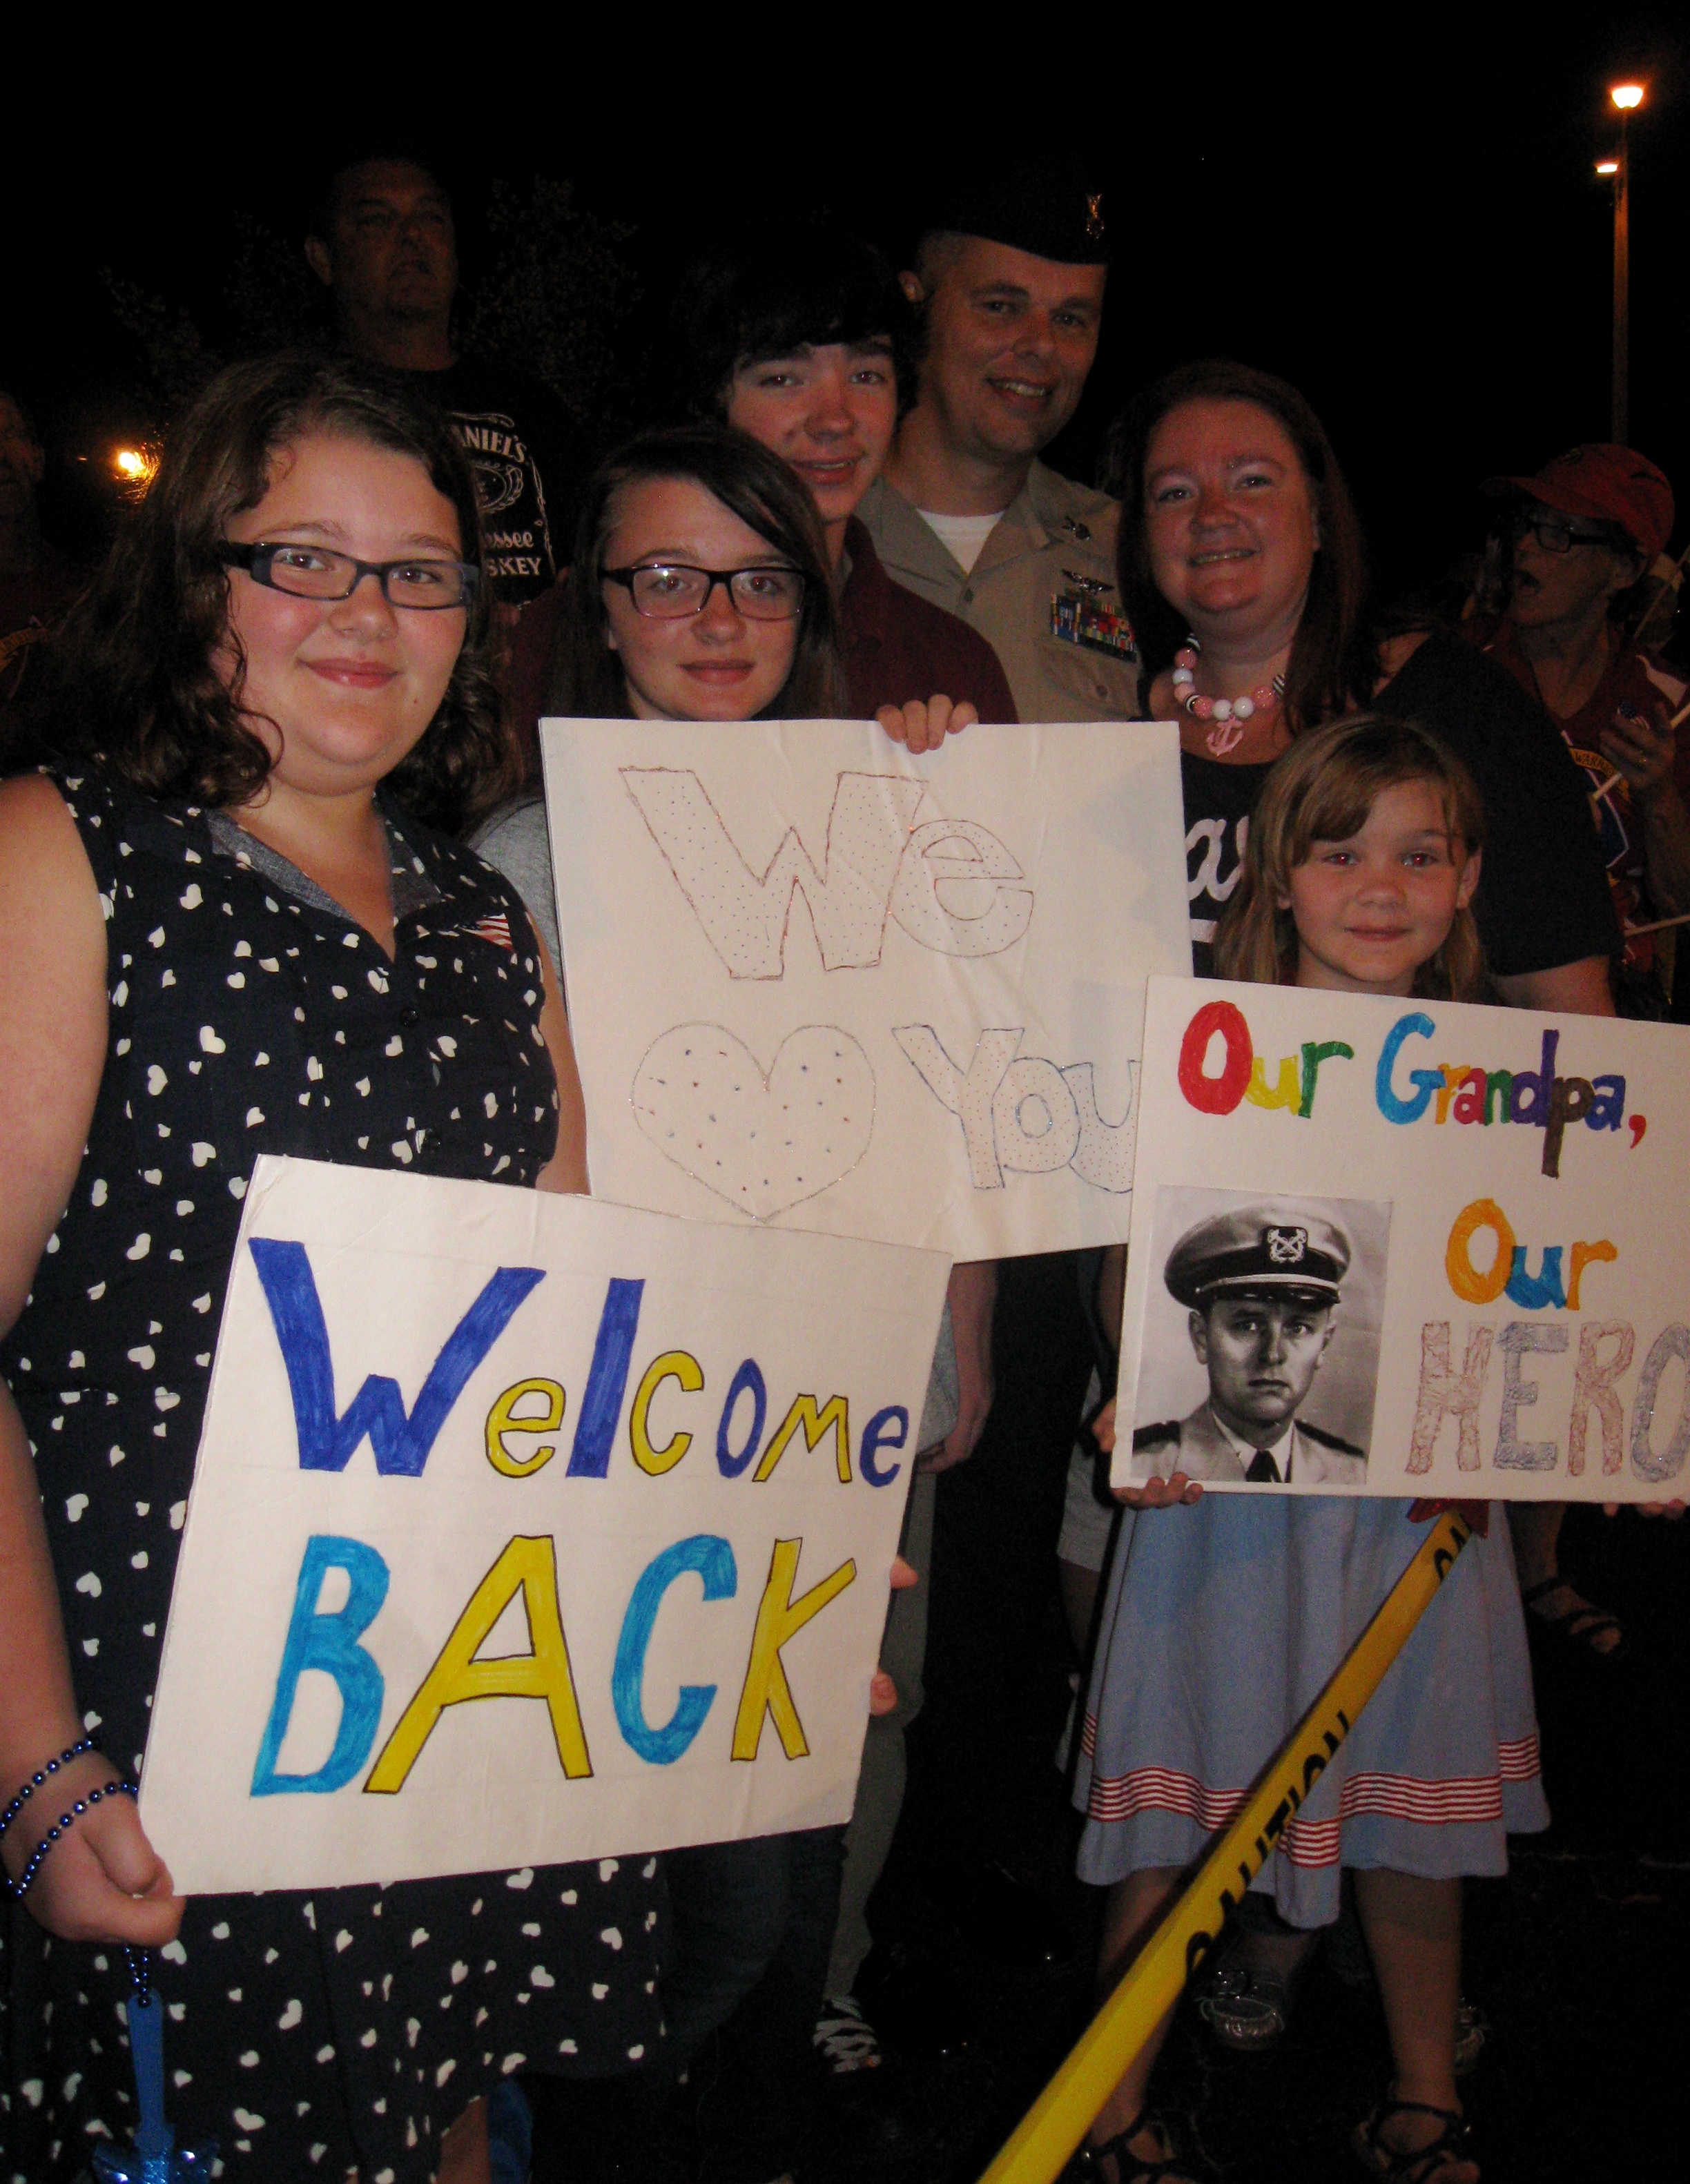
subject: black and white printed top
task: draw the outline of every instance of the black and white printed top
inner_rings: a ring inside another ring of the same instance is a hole
[[[544,995],[537,948],[519,897],[471,852],[379,801],[392,850],[394,960],[305,876],[220,813],[153,801],[96,768],[52,768],[90,859],[107,923],[108,1056],[82,1166],[24,1312],[0,1354],[33,1446],[85,1725],[118,1765],[138,1767],[241,1204],[260,1151],[531,1186],[556,1144],[558,1094],[539,1023]],[[166,2068],[179,2138],[217,2135],[232,2176],[422,2177],[436,2166],[439,2131],[502,2070],[600,2075],[637,2067],[658,2040],[659,1885],[654,1860],[599,1864],[373,1890],[198,1899],[159,1977],[170,2015]],[[73,2175],[94,2136],[133,2127],[128,2057],[115,2008],[127,1986],[121,1953],[47,1944],[20,1911],[11,1939],[42,1956],[42,2012],[14,2016],[12,2123],[39,2142],[18,2175]]]

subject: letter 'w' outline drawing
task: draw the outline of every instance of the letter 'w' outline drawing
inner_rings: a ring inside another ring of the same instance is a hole
[[[839,774],[830,812],[824,867],[819,873],[795,828],[789,826],[761,878],[748,866],[697,776],[691,770],[623,768],[621,777],[717,955],[734,978],[779,979],[784,973],[784,953],[795,889],[803,893],[825,969],[873,967],[880,962],[894,884],[926,786],[918,779],[854,772]]]
[[[250,1247],[286,1365],[295,1418],[301,1468],[340,1472],[367,1433],[379,1475],[421,1476],[438,1433],[463,1390],[526,1297],[544,1279],[544,1269],[503,1267],[495,1272],[444,1342],[408,1416],[399,1383],[387,1375],[369,1374],[343,1415],[336,1412],[333,1368],[326,1324],[305,1247],[299,1242],[251,1238]]]

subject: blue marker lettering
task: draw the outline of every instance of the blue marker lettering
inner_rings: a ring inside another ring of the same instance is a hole
[[[1388,1034],[1380,1056],[1375,1075],[1375,1102],[1385,1118],[1396,1124],[1408,1124],[1425,1113],[1435,1092],[1442,1087],[1442,1072],[1436,1070],[1418,1070],[1411,1072],[1411,1083],[1419,1089],[1407,1100],[1397,1094],[1391,1081],[1399,1049],[1411,1035],[1431,1039],[1435,1034],[1434,1022],[1422,1012],[1415,1011],[1401,1017]]]
[[[254,1797],[287,1793],[330,1793],[343,1788],[361,1768],[374,1742],[383,1700],[384,1680],[375,1659],[358,1641],[383,1606],[389,1585],[389,1570],[382,1555],[365,1543],[348,1537],[312,1535],[306,1545],[273,1701],[256,1763],[250,1792]],[[321,1767],[310,1774],[281,1774],[276,1766],[288,1729],[300,1674],[308,1669],[319,1669],[332,1678],[341,1694],[341,1713],[332,1752]],[[339,1610],[324,1614],[318,1607],[325,1577],[334,1568],[345,1572],[349,1582],[349,1598]]]
[[[367,1433],[380,1475],[421,1476],[438,1433],[464,1388],[524,1299],[544,1278],[543,1270],[523,1268],[499,1268],[441,1348],[409,1417],[397,1382],[386,1375],[369,1374],[343,1417],[336,1412],[333,1366],[326,1322],[305,1248],[297,1242],[253,1238],[250,1246],[286,1365],[294,1412],[301,1468],[340,1472]]]
[[[747,1357],[740,1365],[728,1390],[718,1426],[716,1456],[722,1475],[733,1479],[741,1474],[754,1457],[761,1438],[767,1415],[767,1390],[763,1376],[755,1360]],[[754,1402],[750,1431],[742,1448],[736,1452],[730,1447],[729,1435],[739,1396],[749,1390]]]
[[[608,1284],[566,1475],[603,1478],[607,1475],[610,1455],[621,1412],[642,1305],[644,1280],[612,1278]]]
[[[645,1657],[658,1610],[668,1588],[683,1572],[693,1571],[702,1578],[705,1602],[733,1597],[737,1589],[737,1569],[730,1542],[718,1535],[698,1535],[679,1541],[655,1557],[636,1582],[622,1624],[613,1668],[612,1696],[617,1721],[625,1741],[640,1757],[654,1765],[671,1765],[683,1756],[700,1730],[717,1693],[717,1685],[681,1685],[673,1714],[666,1724],[654,1729],[646,1719],[642,1699]]]
[[[884,1447],[905,1447],[909,1430],[909,1412],[903,1406],[890,1406],[879,1410],[870,1418],[863,1432],[859,1457],[859,1467],[862,1476],[875,1488],[892,1484],[901,1469],[901,1464],[881,1465],[878,1451]],[[895,1422],[896,1431],[890,1430]]]

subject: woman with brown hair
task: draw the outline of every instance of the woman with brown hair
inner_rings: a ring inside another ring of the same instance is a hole
[[[1611,1014],[1606,970],[1615,928],[1580,778],[1553,729],[1508,677],[1454,637],[1416,633],[1381,643],[1368,624],[1366,550],[1348,491],[1325,429],[1303,397],[1288,383],[1241,363],[1207,359],[1170,372],[1134,402],[1111,436],[1108,483],[1123,501],[1118,548],[1120,591],[1152,677],[1149,715],[1180,722],[1194,954],[1199,975],[1208,972],[1215,927],[1236,883],[1251,813],[1272,763],[1301,733],[1364,706],[1431,728],[1474,776],[1488,818],[1486,860],[1475,914],[1500,994],[1516,1006]]]
[[[0,788],[0,1777],[6,1877],[28,1887],[8,1927],[14,1992],[39,1998],[12,2016],[12,2114],[20,2172],[57,2180],[132,2126],[123,1949],[162,1947],[173,2106],[187,2140],[215,2131],[231,2177],[488,2178],[489,2106],[501,2136],[523,2137],[520,2064],[585,2081],[633,2071],[658,2042],[655,1866],[650,1860],[373,1888],[180,1900],[121,1786],[139,1769],[220,1310],[252,1162],[260,1150],[565,1191],[585,1187],[581,1100],[560,993],[516,894],[449,834],[507,792],[515,768],[487,671],[488,600],[471,476],[444,421],[365,368],[298,356],[231,368],[213,382],[175,433],[153,491],[59,639],[42,738],[55,760]],[[47,1823],[75,1802],[75,1825],[49,1841]]]

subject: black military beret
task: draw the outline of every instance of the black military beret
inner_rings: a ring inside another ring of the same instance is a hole
[[[920,233],[952,232],[981,237],[1056,262],[1080,265],[1107,264],[1110,254],[1100,191],[1085,187],[1090,178],[1074,162],[1045,159],[981,169],[938,192],[926,209]]]

